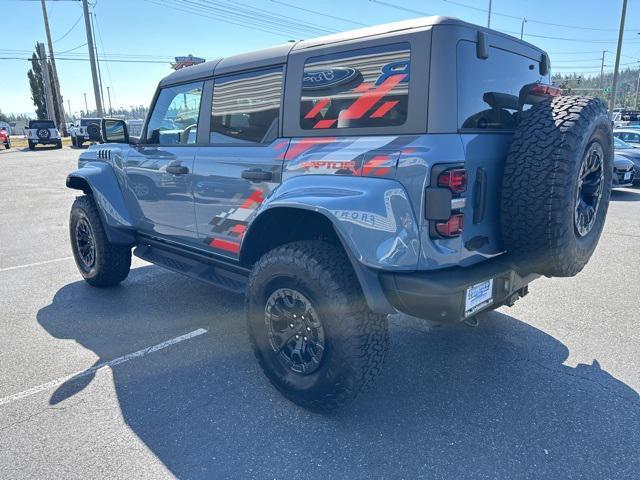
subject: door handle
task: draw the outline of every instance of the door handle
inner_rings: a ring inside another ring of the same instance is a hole
[[[267,171],[260,169],[248,169],[241,172],[242,178],[252,181],[261,181],[259,180],[266,181],[271,180],[273,175],[271,171]]]
[[[166,167],[166,172],[171,174],[178,175],[182,175],[190,173],[188,167],[180,165],[170,165]]]

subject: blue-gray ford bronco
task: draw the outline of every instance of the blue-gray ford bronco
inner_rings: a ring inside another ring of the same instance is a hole
[[[99,142],[81,154],[78,169],[67,176],[67,186],[85,193],[74,202],[70,218],[70,239],[77,266],[89,285],[108,288],[127,278],[132,255],[234,292],[244,292],[249,337],[258,361],[274,386],[293,402],[313,410],[330,410],[351,401],[381,370],[388,346],[387,315],[400,312],[441,323],[468,321],[480,312],[511,304],[528,293],[528,284],[540,276],[574,276],[586,265],[600,237],[609,202],[613,164],[612,132],[605,105],[593,97],[567,96],[550,84],[550,62],[546,52],[513,37],[451,18],[427,17],[291,43],[180,69],[160,81],[140,138],[129,136],[124,120],[103,119],[94,139]]]

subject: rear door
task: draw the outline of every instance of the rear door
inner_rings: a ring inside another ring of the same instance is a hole
[[[197,243],[197,236],[192,189],[193,171],[201,101],[204,81],[164,87],[159,91],[141,143],[136,147],[131,149],[124,166],[126,176],[127,196],[136,217],[137,227],[140,232],[188,243]]]
[[[283,66],[222,76],[214,80],[212,104],[203,106],[210,112],[210,124],[207,141],[209,145],[199,147],[195,161],[193,176],[193,187],[197,228],[200,243],[214,252],[233,258],[238,258],[242,239],[246,230],[256,211],[263,201],[280,182],[284,155],[289,141],[279,138],[283,82]]]

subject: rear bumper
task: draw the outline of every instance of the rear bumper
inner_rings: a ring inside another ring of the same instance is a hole
[[[435,271],[406,273],[385,272],[379,274],[382,288],[388,300],[397,310],[410,315],[442,323],[457,323],[476,313],[465,315],[466,296],[467,288],[493,278],[492,301],[480,310],[493,309],[505,304],[511,304],[520,297],[526,295],[528,284],[540,276],[536,274],[527,274],[516,271],[512,266],[498,258],[465,268],[457,267]]]
[[[28,141],[33,144],[40,144],[47,145],[51,144],[52,145],[56,145],[60,143],[61,139],[58,138],[54,139],[50,139],[46,140],[37,138],[39,139],[29,139]]]

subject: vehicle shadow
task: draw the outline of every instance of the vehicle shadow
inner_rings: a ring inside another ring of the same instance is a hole
[[[638,190],[634,191],[626,190],[612,190],[611,195],[611,201],[616,201],[631,202],[640,201],[640,190],[638,187],[634,187]]]
[[[485,315],[478,329],[465,326],[429,328],[407,317],[391,317],[392,344],[386,369],[373,388],[363,393],[353,405],[329,415],[312,414],[289,403],[269,385],[253,358],[244,329],[242,298],[151,266],[133,270],[122,287],[98,291],[79,281],[62,287],[38,314],[38,323],[55,338],[73,339],[97,355],[101,363],[202,327],[209,333],[112,368],[118,402],[127,425],[178,478],[276,478],[317,475],[327,478],[617,478],[633,478],[640,468],[640,400],[637,392],[605,371],[595,359],[591,365],[565,366],[570,351],[561,341],[521,321],[496,311]],[[77,394],[92,380],[86,377],[65,383],[52,394],[50,404],[57,404]]]

